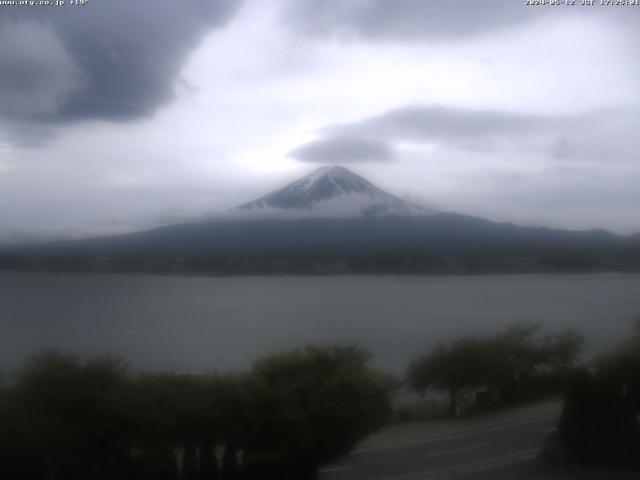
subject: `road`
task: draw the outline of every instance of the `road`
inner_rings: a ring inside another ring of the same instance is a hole
[[[320,480],[437,480],[460,476],[467,478],[482,477],[489,471],[512,470],[515,465],[529,461],[537,456],[547,436],[555,429],[558,418],[557,412],[506,423],[456,433],[406,445],[401,445],[361,450],[352,453],[342,464],[331,466],[320,471]]]

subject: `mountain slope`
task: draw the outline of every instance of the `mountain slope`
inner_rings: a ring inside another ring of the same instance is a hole
[[[400,199],[382,190],[358,175],[343,167],[337,166],[321,167],[306,176],[284,187],[238,207],[236,211],[277,214],[288,217],[342,217],[392,215],[406,215],[419,210],[418,208],[407,204]]]
[[[238,212],[250,212],[249,216],[231,215],[222,219],[174,225],[126,235],[0,249],[0,268],[106,271],[199,271],[211,273],[272,273],[277,272],[308,273],[328,271],[326,265],[341,264],[340,271],[355,272],[471,273],[496,272],[640,270],[640,236],[624,237],[603,230],[579,231],[524,227],[453,213],[427,211],[426,215],[418,214],[398,198],[379,189],[364,179],[340,167],[327,167],[319,170],[283,188],[238,208]],[[270,216],[272,212],[296,212],[293,216]],[[328,215],[330,205],[339,214]],[[353,197],[361,199],[361,203],[352,202]],[[302,211],[313,214],[296,216]]]
[[[284,255],[293,254],[309,255],[373,254],[396,255],[413,254],[436,255],[534,255],[567,253],[586,254],[606,253],[634,245],[631,239],[599,230],[583,232],[517,226],[512,224],[499,224],[482,219],[453,213],[440,213],[428,216],[365,218],[311,218],[291,220],[255,220],[217,221],[175,225],[127,235],[50,244],[48,250],[69,254],[83,252],[90,254],[107,254],[118,253],[140,255]]]

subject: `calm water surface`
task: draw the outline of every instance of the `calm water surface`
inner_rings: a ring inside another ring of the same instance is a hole
[[[0,371],[12,371],[30,354],[46,348],[66,349],[80,353],[111,353],[125,358],[135,367],[199,370],[244,368],[259,354],[308,343],[356,343],[371,350],[375,364],[397,374],[403,371],[408,360],[437,342],[460,334],[490,333],[516,319],[543,321],[549,331],[573,326],[587,335],[591,351],[603,348],[624,337],[631,329],[633,318],[640,316],[640,275],[607,274],[589,275],[519,275],[426,277],[396,276],[283,277],[260,278],[248,277],[223,278],[9,273],[0,273]]]

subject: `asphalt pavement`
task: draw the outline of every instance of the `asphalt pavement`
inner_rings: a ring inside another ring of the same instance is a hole
[[[481,476],[486,479],[486,473],[491,471],[514,472],[520,465],[531,461],[538,456],[546,438],[556,427],[559,416],[557,412],[538,415],[505,423],[479,426],[466,431],[461,431],[403,445],[399,444],[356,450],[340,464],[330,466],[320,471],[320,480],[436,480],[457,477],[473,478]]]

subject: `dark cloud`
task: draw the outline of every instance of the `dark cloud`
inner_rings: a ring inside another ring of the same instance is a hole
[[[473,151],[525,151],[560,161],[586,161],[602,163],[623,162],[635,162],[636,153],[640,147],[640,139],[633,130],[638,113],[636,108],[601,109],[578,114],[545,115],[445,107],[413,106],[395,109],[354,123],[329,126],[321,131],[329,136],[359,136],[378,139],[392,145],[402,142],[433,143],[451,148]]]
[[[374,39],[413,39],[417,38],[438,39],[447,39],[470,36],[493,30],[525,23],[549,13],[549,8],[526,8],[521,1],[507,0],[459,0],[447,2],[423,0],[295,0],[285,11],[286,20],[291,27],[301,33],[321,36],[360,37]]]
[[[340,136],[338,137],[332,137],[312,142],[301,146],[290,153],[289,156],[305,162],[322,164],[333,163],[347,164],[352,163],[379,162],[387,162],[394,159],[394,153],[390,146],[385,142],[366,138]]]
[[[25,22],[5,23],[0,29],[0,112],[10,116],[23,117],[34,114],[55,112],[66,96],[79,89],[82,83],[82,76],[80,70],[67,51],[60,39],[45,25],[34,22],[24,21]]]
[[[409,106],[389,111],[353,124],[345,124],[328,127],[323,131],[333,135],[359,135],[371,138],[385,139],[389,141],[433,142],[470,150],[489,150],[503,147],[505,141],[515,141],[529,137],[534,134],[552,133],[562,119],[530,114],[522,114],[509,112],[442,107]]]
[[[364,131],[370,134],[415,140],[454,139],[519,132],[529,129],[537,129],[547,124],[547,118],[538,115],[522,114],[508,112],[485,110],[477,110],[448,107],[407,106],[389,111],[382,114],[365,120],[358,124],[337,126],[329,129]]]
[[[172,97],[177,75],[187,56],[206,32],[227,22],[242,2],[234,0],[111,0],[94,2],[82,7],[4,8],[0,26],[0,113],[7,119],[18,117],[48,123],[88,118],[124,120],[147,115]]]
[[[0,118],[0,143],[6,143],[21,148],[34,148],[47,146],[54,136],[54,132],[52,128],[45,124],[37,123],[32,123],[25,121],[3,121]]]

